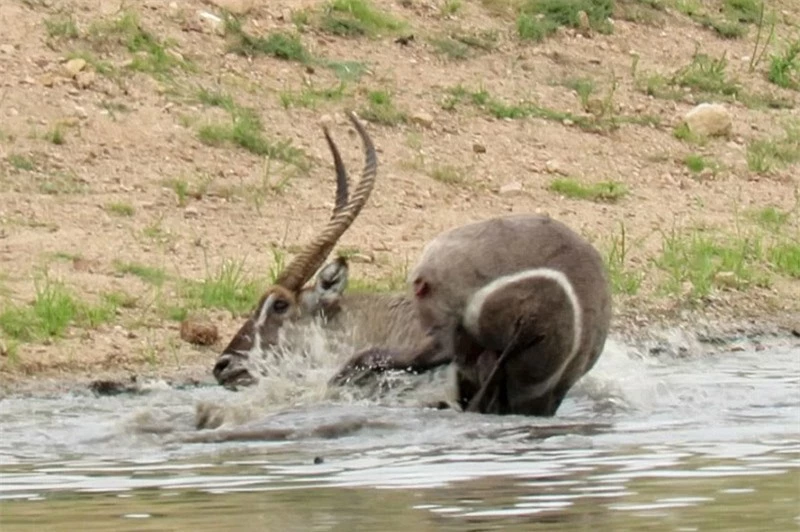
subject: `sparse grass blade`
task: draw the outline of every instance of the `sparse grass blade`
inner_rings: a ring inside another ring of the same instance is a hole
[[[368,36],[373,37],[379,34],[394,33],[404,30],[407,26],[406,22],[376,7],[367,0],[332,0],[324,9],[319,22],[319,27],[324,31],[336,35],[349,37],[360,36]]]
[[[31,305],[7,305],[6,309],[0,313],[0,330],[10,337],[22,341],[31,341],[62,337],[71,325],[94,327],[112,320],[115,316],[116,308],[113,300],[104,299],[97,305],[78,300],[65,285],[45,278],[36,282],[35,297]]]
[[[767,74],[767,79],[771,82],[781,87],[800,91],[800,39],[797,39],[788,45],[786,49],[782,54],[771,55],[769,68]]]
[[[217,271],[201,281],[185,282],[183,289],[183,296],[188,301],[191,308],[214,308],[227,310],[236,315],[240,315],[252,309],[261,294],[263,284],[257,280],[248,278],[245,274],[243,262],[226,261]]]
[[[620,200],[627,195],[628,191],[627,187],[621,183],[613,181],[603,181],[591,184],[585,184],[571,178],[559,178],[552,180],[549,186],[549,190],[572,199],[583,199],[598,202],[604,202],[613,203]]]

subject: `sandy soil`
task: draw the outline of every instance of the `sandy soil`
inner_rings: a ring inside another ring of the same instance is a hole
[[[0,279],[0,304],[5,310],[31,304],[43,270],[83,301],[93,302],[109,291],[132,296],[132,302],[96,327],[73,325],[59,338],[21,342],[0,330],[6,352],[0,363],[3,381],[59,379],[67,375],[104,376],[131,373],[209,378],[215,357],[243,319],[224,309],[201,309],[220,327],[220,341],[202,349],[180,341],[179,323],[158,310],[159,304],[180,304],[177,278],[203,280],[227,261],[243,261],[248,276],[265,279],[273,263],[272,244],[288,250],[306,241],[328,218],[333,202],[333,171],[319,122],[327,120],[354,175],[361,164],[361,149],[343,111],[364,108],[368,91],[387,90],[408,121],[393,125],[367,123],[380,155],[380,179],[367,206],[339,244],[363,256],[352,268],[353,276],[368,279],[397,278],[435,233],[463,222],[506,213],[545,212],[581,231],[606,254],[624,222],[630,249],[622,268],[644,276],[639,290],[616,297],[617,331],[645,331],[656,324],[735,323],[800,327],[800,282],[790,276],[771,272],[769,286],[716,287],[709,296],[690,303],[684,294],[663,291],[666,273],[653,262],[662,251],[664,232],[712,228],[727,235],[756,226],[744,213],[769,206],[794,214],[780,231],[797,235],[798,164],[788,165],[760,174],[747,169],[746,150],[752,140],[782,135],[782,120],[800,117],[798,92],[768,83],[763,60],[752,73],[748,68],[757,31],[752,26],[743,39],[725,40],[670,7],[639,20],[615,19],[612,35],[564,30],[538,44],[517,39],[513,18],[494,15],[477,1],[463,2],[455,14],[443,15],[444,2],[377,0],[374,4],[407,21],[414,38],[407,46],[394,41],[397,35],[354,38],[333,36],[309,27],[300,37],[312,56],[366,63],[369,71],[357,82],[348,83],[343,100],[319,100],[316,108],[283,107],[280,94],[309,87],[330,88],[337,83],[332,70],[264,56],[250,58],[226,52],[230,38],[217,33],[198,13],[222,14],[213,3],[140,0],[124,2],[151,35],[171,43],[171,57],[189,60],[194,68],[161,75],[125,71],[134,55],[111,39],[93,44],[82,38],[97,21],[118,17],[121,4],[103,0],[10,0],[0,3]],[[638,90],[631,59],[638,55],[635,75],[672,74],[691,62],[696,49],[713,57],[726,53],[728,73],[749,93],[780,99],[792,108],[771,109],[726,102],[733,119],[732,134],[697,147],[672,135],[696,99],[689,90],[681,101],[652,97]],[[446,90],[458,84],[509,102],[525,100],[585,118],[577,93],[564,85],[571,78],[592,78],[595,101],[607,95],[614,75],[617,83],[611,106],[614,116],[658,119],[658,125],[641,125],[625,119],[614,131],[589,132],[569,122],[537,118],[497,119],[467,102],[445,110]],[[210,146],[198,140],[198,126],[227,118],[225,112],[197,100],[198,88],[227,92],[238,105],[255,109],[269,138],[288,141],[308,154],[311,165],[306,173],[274,160],[267,175],[265,158],[233,145]],[[258,36],[276,30],[295,31],[291,11],[316,5],[308,1],[253,2],[243,21],[244,30]],[[566,198],[547,189],[552,180],[566,175],[588,183],[611,180],[623,183],[630,192],[615,203]],[[440,55],[428,39],[453,31],[473,32],[496,31],[496,47],[459,61]],[[779,19],[770,52],[777,51],[800,32],[800,5],[792,0],[773,1]],[[76,78],[65,72],[66,58],[79,49],[126,72],[111,77],[89,63]],[[134,275],[120,272],[119,262],[161,267],[169,278],[160,289]],[[721,162],[719,172],[694,175],[683,162],[693,152]],[[52,24],[72,16],[80,36],[72,39]],[[195,194],[181,201],[168,180],[184,180]],[[454,172],[462,181],[447,184],[433,177]],[[127,214],[110,206],[115,203],[134,208]],[[64,142],[52,142],[56,127]],[[700,2],[712,9],[718,2]]]

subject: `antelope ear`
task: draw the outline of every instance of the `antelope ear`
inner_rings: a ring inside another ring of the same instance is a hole
[[[345,258],[339,257],[322,268],[317,275],[313,292],[318,302],[324,307],[335,305],[342,295],[348,284],[349,278],[349,267]]]

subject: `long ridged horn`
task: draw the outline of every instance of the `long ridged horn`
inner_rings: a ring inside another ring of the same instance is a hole
[[[342,159],[339,151],[329,132],[327,125],[323,125],[323,132],[332,155],[334,162],[336,177],[336,189],[335,204],[332,215],[333,217],[347,205],[349,195],[348,184],[349,179]]]
[[[353,222],[367,201],[373,188],[377,174],[377,157],[373,143],[369,135],[354,113],[350,112],[348,116],[360,136],[364,146],[365,162],[361,178],[357,187],[345,207],[334,214],[323,231],[318,234],[295,258],[283,271],[276,280],[275,284],[282,286],[294,292],[300,289],[323,263],[338,240]],[[335,142],[326,134],[330,146],[335,147]],[[337,183],[339,178],[337,173]]]

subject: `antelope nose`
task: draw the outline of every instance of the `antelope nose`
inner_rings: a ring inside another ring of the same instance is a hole
[[[217,380],[220,380],[221,376],[226,369],[230,366],[231,362],[231,358],[227,355],[223,355],[216,363],[213,369],[213,374]]]

